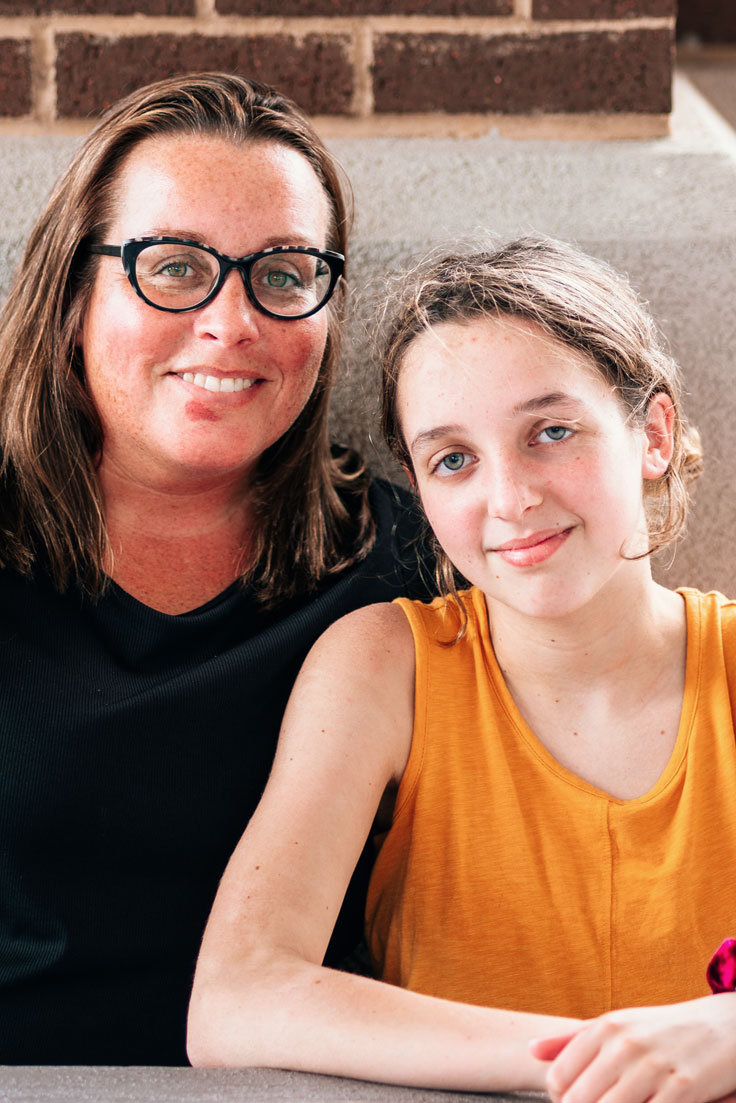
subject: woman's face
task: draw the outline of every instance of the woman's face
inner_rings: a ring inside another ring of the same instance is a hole
[[[438,325],[413,341],[405,357],[398,382],[397,413],[410,454],[422,503],[440,544],[460,571],[493,601],[534,617],[557,617],[578,610],[602,592],[616,593],[615,580],[648,568],[648,561],[624,558],[647,549],[642,478],[656,478],[666,470],[671,442],[665,423],[672,402],[664,395],[654,396],[646,428],[632,427],[616,395],[589,361],[524,321],[482,319]]]
[[[281,437],[304,408],[317,378],[327,336],[327,309],[302,320],[279,320],[259,313],[247,297],[240,273],[231,271],[217,296],[201,309],[179,314],[158,311],[141,300],[130,285],[118,258],[102,257],[77,341],[83,353],[86,383],[102,422],[104,437],[102,468],[159,488],[207,484],[213,480],[248,477],[261,453]],[[279,143],[257,142],[238,144],[214,137],[172,136],[144,140],[130,152],[119,173],[116,204],[104,244],[119,245],[129,237],[168,235],[197,240],[231,256],[242,256],[276,245],[299,245],[325,248],[329,222],[329,201],[311,165],[299,152]],[[221,380],[240,389],[218,390]]]

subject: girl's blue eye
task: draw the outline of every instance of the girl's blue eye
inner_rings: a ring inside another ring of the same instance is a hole
[[[544,428],[539,434],[540,438],[546,433],[549,442],[558,442],[565,439],[568,435],[572,434],[572,430],[564,426],[557,425],[553,425]]]
[[[467,454],[459,451],[447,454],[440,460],[437,466],[437,471],[448,473],[454,473],[461,470],[465,465],[467,458]]]

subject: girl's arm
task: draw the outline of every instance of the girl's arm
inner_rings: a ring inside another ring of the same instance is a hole
[[[546,1087],[554,1103],[596,1103],[604,1097],[607,1103],[709,1103],[736,1091],[736,993],[728,992],[671,1005],[613,1011],[587,1023],[578,1031],[534,1041],[530,1051],[540,1059],[552,1061],[547,1074]]]
[[[413,730],[414,648],[408,621],[397,606],[372,606],[337,622],[315,645],[299,677],[287,709],[272,775],[262,800],[226,870],[205,933],[190,1006],[188,1047],[191,1063],[283,1067],[401,1083],[472,1090],[543,1088],[545,1066],[530,1055],[528,1041],[542,1033],[565,1032],[578,1025],[570,1020],[492,1010],[427,997],[372,980],[327,969],[320,965],[345,891],[386,786],[399,781],[407,760]]]

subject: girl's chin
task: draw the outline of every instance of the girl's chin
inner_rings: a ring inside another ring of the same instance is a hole
[[[496,591],[484,591],[490,608],[500,607],[521,616],[537,620],[558,620],[575,615],[583,610],[594,599],[595,595],[575,593],[561,593],[558,585],[554,593],[534,594],[525,595],[518,592],[513,595],[500,594]]]

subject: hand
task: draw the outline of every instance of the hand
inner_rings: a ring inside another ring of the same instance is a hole
[[[730,992],[672,1005],[615,1011],[585,1023],[578,1031],[530,1042],[532,1056],[552,1062],[547,1074],[547,1089],[553,1103],[597,1103],[605,1097],[606,1103],[708,1103],[736,1092],[736,993]]]

